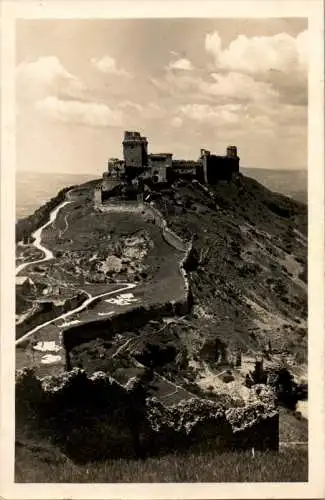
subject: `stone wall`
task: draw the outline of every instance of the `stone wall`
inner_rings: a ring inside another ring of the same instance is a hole
[[[55,376],[36,378],[32,371],[25,369],[16,373],[16,418],[25,421],[30,415],[40,431],[50,436],[55,435],[56,443],[71,457],[80,460],[100,459],[109,456],[116,458],[128,455],[139,456],[160,454],[177,450],[190,451],[198,447],[205,450],[210,448],[218,450],[242,448],[269,449],[278,450],[278,413],[271,399],[267,401],[256,394],[256,398],[247,407],[227,408],[222,404],[211,400],[196,398],[184,400],[173,406],[166,407],[154,397],[149,396],[144,382],[138,377],[131,378],[124,386],[103,372],[97,372],[89,377],[83,370],[77,369]]]
[[[106,213],[119,213],[123,212],[128,213],[135,213],[140,214],[145,212],[146,208],[145,204],[141,202],[131,201],[118,201],[114,202],[113,200],[106,203],[99,208],[101,212]]]

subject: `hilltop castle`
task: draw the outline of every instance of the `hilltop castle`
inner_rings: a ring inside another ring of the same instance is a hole
[[[214,184],[221,180],[230,181],[235,173],[239,172],[239,159],[236,146],[228,146],[224,156],[218,156],[205,149],[201,149],[198,161],[173,160],[173,153],[148,153],[148,139],[135,131],[125,131],[123,142],[123,153],[124,159],[112,158],[108,160],[107,169],[103,174],[102,185],[96,189],[95,198],[98,203],[102,202],[123,186],[130,185],[137,192],[138,198],[143,195],[145,185],[154,188],[166,186],[179,179],[196,179],[203,184]]]

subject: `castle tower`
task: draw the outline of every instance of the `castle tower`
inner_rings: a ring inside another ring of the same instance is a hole
[[[237,158],[237,147],[232,145],[231,145],[227,147],[227,157]]]
[[[147,154],[148,143],[146,137],[142,137],[139,132],[129,131],[125,131],[124,135],[123,146],[123,152],[125,163],[125,167],[133,167],[140,168],[147,165],[147,161],[148,153]]]
[[[232,164],[232,169],[233,173],[238,173],[239,171],[239,163],[240,159],[238,156],[237,151],[237,147],[233,145],[231,145],[227,147],[227,158],[229,158]]]

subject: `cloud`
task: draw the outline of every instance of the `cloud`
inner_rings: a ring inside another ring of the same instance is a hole
[[[251,103],[231,103],[218,105],[214,105],[205,103],[195,103],[182,105],[177,108],[177,113],[186,124],[187,130],[195,129],[201,131],[202,137],[214,137],[219,141],[229,141],[233,136],[241,144],[252,143],[265,140],[272,141],[277,137],[282,144],[287,140],[305,140],[307,129],[307,108],[302,106],[286,105],[280,102],[270,104],[265,102],[260,101]]]
[[[86,90],[84,83],[77,77],[64,68],[57,57],[53,56],[40,57],[35,61],[29,62],[25,61],[19,64],[16,70],[16,77],[18,94],[22,99],[32,100],[41,96],[45,96],[51,94],[60,94],[68,96],[72,98],[81,98]]]
[[[190,60],[186,58],[181,58],[169,63],[168,68],[169,69],[174,69],[188,71],[193,70],[193,66]]]
[[[183,119],[181,117],[177,116],[176,116],[172,118],[171,122],[171,126],[174,128],[181,128],[183,124]]]
[[[107,55],[104,56],[100,58],[92,58],[91,61],[92,65],[99,71],[103,73],[108,74],[125,77],[128,78],[132,78],[132,75],[123,68],[119,68],[118,69],[117,64],[115,59]]]
[[[229,100],[242,101],[268,101],[277,100],[279,96],[279,92],[269,82],[257,81],[252,76],[236,72],[203,74],[195,71],[190,74],[167,72],[162,79],[151,79],[151,83],[161,92],[179,99],[183,100],[185,94],[187,100],[191,100],[195,102],[199,99],[205,101],[213,101],[217,98],[225,103],[229,102]]]
[[[273,36],[261,36],[247,37],[244,35],[239,35],[229,43],[228,47],[222,49],[222,42],[218,32],[215,31],[206,35],[205,40],[205,48],[207,52],[213,56],[216,68],[220,68],[253,74],[263,73],[273,70],[281,71],[292,75],[292,73],[307,73],[307,31],[301,32],[296,38],[286,33],[279,33]]]
[[[123,109],[128,109],[133,110],[138,112],[142,112],[143,110],[143,106],[138,103],[134,103],[136,102],[126,100],[119,103],[118,106]]]
[[[137,122],[139,119],[139,113],[141,114],[141,118],[147,120],[153,120],[163,118],[166,114],[166,110],[160,107],[157,103],[153,102],[143,104],[143,105],[135,102],[126,100],[119,103],[118,107],[126,110],[127,115],[129,120],[135,119]]]
[[[275,100],[278,96],[278,92],[272,88],[271,84],[254,80],[251,76],[236,72],[231,72],[227,74],[212,73],[211,76],[214,81],[207,81],[203,80],[198,83],[199,89],[205,94],[218,97],[225,97],[237,100],[252,100],[256,101],[261,100]]]
[[[207,123],[215,125],[215,126],[227,124],[233,124],[238,123],[241,117],[240,114],[241,109],[241,105],[231,104],[216,106],[211,106],[207,104],[201,104],[196,103],[190,104],[183,105],[179,107],[179,112],[183,114],[187,118],[197,121],[201,123]]]
[[[49,96],[36,102],[35,105],[36,109],[42,113],[43,115],[62,122],[69,123],[73,123],[95,127],[118,127],[122,126],[124,117],[122,112],[119,110],[113,110],[103,103],[87,102],[83,102],[75,100],[61,100],[53,96]]]

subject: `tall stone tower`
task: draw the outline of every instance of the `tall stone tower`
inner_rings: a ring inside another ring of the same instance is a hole
[[[148,165],[148,154],[147,152],[148,144],[146,137],[142,137],[139,132],[129,131],[125,131],[124,135],[123,146],[123,150],[125,165],[126,168],[131,167],[140,168]]]

